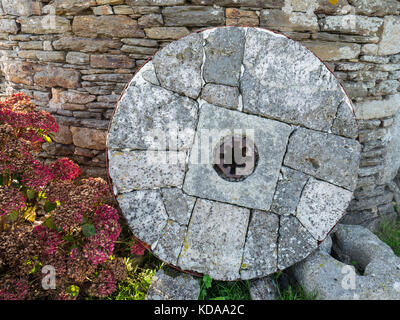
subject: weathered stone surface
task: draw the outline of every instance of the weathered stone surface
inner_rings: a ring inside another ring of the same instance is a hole
[[[351,138],[357,138],[358,134],[358,127],[353,109],[349,101],[345,101],[339,106],[337,114],[332,126],[332,132],[339,135]]]
[[[125,148],[136,149],[171,150],[176,150],[189,149],[193,142],[194,132],[197,123],[197,102],[185,97],[180,96],[164,88],[147,83],[140,75],[152,70],[151,64],[146,64],[137,75],[126,91],[121,100],[114,116],[108,139],[110,148],[121,149]],[[142,110],[140,113],[134,110]]]
[[[35,16],[31,17],[23,17],[16,20],[21,26],[21,32],[25,33],[40,34],[51,34],[64,33],[70,31],[71,29],[70,21],[67,18],[58,16]]]
[[[63,15],[61,14],[72,15],[77,14],[91,7],[96,5],[96,1],[94,0],[55,0],[52,4],[53,8],[55,8],[56,15],[57,14]]]
[[[134,67],[134,63],[131,59],[124,55],[91,55],[90,62],[91,67],[96,68],[109,68],[113,69],[120,68],[130,68]]]
[[[233,8],[226,8],[226,25],[231,26],[258,26],[259,24],[259,18],[255,11],[244,10]]]
[[[367,229],[360,226],[350,225],[338,225],[335,234],[335,238],[342,254],[350,257],[352,261],[357,261],[357,265],[361,267],[364,271],[363,275],[358,275],[353,266],[341,262],[335,259],[325,252],[318,251],[291,269],[298,282],[308,291],[314,291],[318,292],[317,299],[326,300],[400,300],[400,274],[399,270],[400,258],[394,255],[393,251],[375,235]]]
[[[203,72],[203,77],[205,82],[234,86],[238,86],[243,58],[245,39],[245,30],[240,28],[225,27],[227,28],[217,28],[206,34],[205,39],[205,54],[206,58],[204,63]]]
[[[95,15],[111,15],[113,14],[113,10],[111,6],[109,5],[102,5],[104,6],[100,6],[94,7],[92,8],[94,16]]]
[[[4,33],[8,33],[15,34],[18,32],[18,27],[15,21],[16,20],[6,19],[0,19],[0,32]]]
[[[317,242],[308,231],[304,228],[296,217],[290,216],[280,216],[280,223],[278,245],[278,269],[282,270],[305,258],[315,250],[318,246]]]
[[[201,98],[211,104],[224,107],[231,109],[237,109],[239,105],[239,89],[234,87],[214,84],[212,83],[207,83],[203,88],[201,94]]]
[[[309,177],[301,172],[286,167],[282,167],[280,175],[276,189],[271,207],[271,211],[276,213],[280,215],[295,215],[297,206],[299,202],[301,194],[306,183]]]
[[[170,220],[173,220],[177,222],[182,225],[188,225],[196,199],[196,198],[187,195],[183,193],[181,189],[177,188],[166,188],[161,190],[161,192],[166,210],[167,213]]]
[[[303,47],[283,36],[260,29],[227,27],[201,31],[171,44],[163,44],[164,48],[136,74],[119,99],[107,81],[122,82],[130,75],[126,69],[118,69],[115,74],[108,72],[100,63],[84,75],[85,89],[96,87],[102,92],[93,103],[70,105],[86,107],[97,115],[117,100],[118,105],[109,134],[109,170],[116,194],[130,194],[134,190],[140,189],[158,193],[152,198],[157,206],[162,206],[162,215],[154,219],[157,223],[155,230],[150,231],[152,238],[144,242],[150,243],[154,254],[166,262],[182,269],[205,273],[218,280],[249,279],[268,275],[279,269],[284,269],[308,256],[341,216],[350,199],[357,175],[360,146],[355,140],[331,133],[353,136],[355,124],[348,98],[337,80],[321,61]],[[256,146],[255,166],[251,165],[251,174],[244,170],[237,171],[240,163],[231,164],[232,172],[243,176],[238,179],[223,176],[214,165],[217,156],[221,159],[229,159],[219,148],[224,137],[243,135]],[[119,55],[126,52],[133,59],[151,54],[158,44],[153,40],[122,38],[123,47],[106,54]],[[350,69],[346,72],[375,72],[371,62],[354,62],[352,66],[331,64],[331,68]],[[170,136],[172,119],[179,123],[172,129],[179,133],[176,147],[161,142],[167,130]],[[146,14],[159,14],[159,6],[147,11],[138,6]],[[296,5],[305,15],[310,15],[309,7]],[[314,178],[335,179],[337,186]],[[72,111],[76,118],[89,111]],[[76,153],[85,156],[89,151],[77,149]],[[149,134],[153,128],[162,129],[154,134]],[[291,165],[285,164],[285,157],[292,161]],[[307,133],[304,138],[298,132],[302,130]],[[300,126],[295,133],[293,124]],[[323,218],[317,221],[316,214]]]
[[[124,214],[133,233],[143,241],[153,248],[162,234],[163,230],[167,224],[168,216],[165,211],[161,196],[158,190],[141,190],[135,192],[120,194],[117,197],[118,202],[122,211]]]
[[[302,128],[298,128],[291,136],[289,141],[288,148],[284,161],[284,165],[311,175],[317,178],[345,188],[352,191],[355,189],[357,181],[357,170],[359,163],[361,145],[355,140]]]
[[[215,4],[220,6],[235,7],[241,7],[264,8],[281,8],[284,4],[284,0],[192,0],[191,2],[194,4],[202,5],[206,5]]]
[[[350,0],[349,3],[355,7],[355,12],[358,14],[368,15],[381,16],[392,14],[400,9],[400,4],[395,0]]]
[[[392,55],[400,52],[400,16],[388,16],[384,18],[384,24],[381,41],[380,40],[378,54],[381,55]]]
[[[194,6],[177,6],[175,7],[167,7],[162,10],[165,26],[190,26],[192,27],[210,25],[208,26],[219,25],[224,24],[224,11],[221,9],[216,9],[212,7]]]
[[[53,139],[55,142],[68,145],[73,143],[72,135],[70,130],[68,126],[60,125],[59,124],[59,129],[57,133],[54,134]]]
[[[232,205],[202,199],[198,199],[194,209],[193,214],[179,259],[178,266],[185,270],[194,270],[201,273],[207,273],[214,279],[234,280],[240,278],[239,271],[241,265],[242,253],[242,249],[244,245],[250,210]]]
[[[244,250],[240,273],[242,279],[248,279],[257,278],[271,274],[277,271],[277,244],[279,225],[279,217],[273,213],[269,212],[254,210],[251,214]]]
[[[127,152],[113,151],[109,151],[109,173],[114,185],[119,193],[132,191],[132,190],[179,186],[183,184],[185,169],[185,160],[186,152],[162,151],[133,151]]]
[[[110,49],[115,49],[120,48],[121,44],[118,41],[110,39],[95,39],[76,37],[63,37],[53,42],[53,47],[57,50],[79,51],[82,52],[104,52]]]
[[[29,16],[34,14],[36,15],[40,15],[40,3],[38,2],[34,2],[31,0],[2,0],[1,2],[2,8],[5,14],[17,16]]]
[[[302,42],[307,48],[313,52],[320,58],[325,61],[336,61],[348,59],[353,59],[357,58],[359,54],[361,49],[361,45],[354,43],[346,43],[340,42],[333,45],[331,42],[317,41],[310,42],[308,41]]]
[[[390,183],[395,177],[399,169],[400,165],[400,114],[398,111],[394,118],[394,122],[390,128],[388,134],[390,141],[388,145],[387,152],[384,157],[383,164],[384,162],[384,169],[382,173],[379,178],[379,182],[383,184]]]
[[[307,183],[302,193],[297,209],[296,216],[301,223],[313,236],[317,241],[322,241],[345,213],[345,211],[352,197],[352,192],[338,187],[325,182],[316,180],[311,178]]]
[[[346,15],[344,16],[328,16],[321,20],[321,31],[346,33],[357,34],[367,36],[376,35],[383,23],[383,19],[374,17],[369,17],[353,15]]]
[[[177,264],[178,259],[186,234],[187,230],[187,226],[183,226],[176,222],[172,220],[168,220],[167,224],[162,231],[160,237],[154,247],[153,252],[156,256],[164,261],[166,261],[175,265]]]
[[[185,3],[185,0],[127,0],[127,3],[132,6],[168,6],[181,5]]]
[[[52,51],[37,51],[36,54],[36,56],[39,61],[56,62],[64,62],[65,60],[65,56],[64,52]]]
[[[163,87],[188,96],[192,98],[197,98],[200,93],[202,85],[201,78],[201,68],[203,57],[202,35],[198,34],[192,34],[178,42],[174,42],[170,44],[162,50],[157,53],[153,58],[153,62],[156,73],[160,82]]]
[[[147,37],[151,39],[157,39],[161,40],[168,39],[172,39],[174,40],[179,39],[190,34],[189,30],[185,27],[153,27],[151,28],[146,28],[144,29]]]
[[[59,98],[61,103],[85,104],[89,103],[95,100],[97,96],[86,94],[88,93],[81,93],[83,92],[68,90],[70,91],[63,91],[59,93]]]
[[[337,108],[345,95],[332,73],[310,52],[296,42],[285,37],[257,29],[248,28],[244,61],[245,70],[241,80],[241,91],[243,95],[243,110],[291,123],[300,124],[316,130],[328,131],[336,114]]]
[[[269,28],[274,29],[278,29],[281,31],[310,31],[314,32],[319,31],[318,21],[316,16],[305,13],[299,12],[295,12],[287,13],[281,10],[273,9],[269,10],[262,10],[260,16],[260,26]]]
[[[80,77],[80,73],[74,69],[70,69],[58,67],[47,66],[39,69],[41,70],[34,75],[34,80],[35,84],[45,87],[60,87],[73,89],[77,87],[79,83]]]
[[[72,27],[72,31],[78,36],[93,38],[97,36],[116,37],[134,37],[132,38],[141,37],[145,37],[144,32],[137,26],[137,21],[130,18],[126,16],[120,15],[114,15],[112,16],[75,16],[73,22]]]
[[[79,52],[68,52],[66,56],[66,62],[70,64],[74,64],[83,65],[89,64],[90,60],[90,56],[88,54]]]
[[[395,95],[391,95],[386,97],[382,100],[367,100],[363,102],[357,103],[355,104],[355,108],[356,118],[362,120],[366,120],[383,118],[392,116],[399,110],[400,106],[400,93]]]
[[[250,293],[252,300],[278,300],[278,296],[279,297],[277,288],[273,278],[271,277],[263,277],[263,278],[252,280],[249,283],[250,289]]]
[[[106,146],[106,131],[94,129],[87,128],[83,128],[75,127],[71,126],[70,129],[72,133],[74,145],[84,148],[99,150],[104,150]]]
[[[146,300],[197,300],[200,293],[200,287],[199,283],[197,279],[187,274],[179,272],[168,267],[163,267],[161,270],[157,271],[153,278],[147,294]]]
[[[207,104],[201,107],[199,122],[194,144],[190,155],[188,171],[185,178],[184,191],[191,195],[268,211],[270,207],[284,153],[286,149],[287,140],[292,128],[289,125],[275,121],[237,112]],[[255,172],[232,188],[232,182],[221,179],[212,166],[215,148],[225,136],[233,135],[233,127],[239,135],[246,134],[254,143],[258,150],[259,156],[258,164]],[[212,143],[204,144],[212,136]],[[263,190],[263,193],[255,192],[255,190]],[[205,135],[200,134],[203,130]],[[274,157],[269,156],[274,153]]]
[[[161,14],[147,14],[149,15],[145,15],[138,19],[138,25],[141,27],[163,26],[163,18]]]
[[[29,86],[33,85],[33,78],[35,71],[35,65],[31,63],[27,62],[15,61],[11,61],[4,64],[4,72],[6,79],[15,83],[24,84]]]

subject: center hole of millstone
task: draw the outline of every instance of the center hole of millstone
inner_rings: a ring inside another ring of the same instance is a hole
[[[245,136],[232,135],[223,138],[216,147],[214,153],[214,163],[213,167],[220,177],[228,181],[235,182],[242,181],[252,174],[255,170],[258,160],[258,152],[253,142]]]

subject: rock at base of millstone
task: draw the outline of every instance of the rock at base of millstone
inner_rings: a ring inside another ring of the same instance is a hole
[[[199,283],[197,279],[190,275],[173,269],[169,267],[164,267],[156,272],[155,276],[154,276],[147,294],[146,300],[197,300],[200,292],[200,287]]]
[[[252,300],[278,300],[278,293],[276,285],[272,278],[273,277],[267,276],[269,277],[259,278],[261,279],[252,280],[249,282],[250,288],[250,293]]]
[[[303,261],[291,267],[291,272],[299,283],[306,291],[317,293],[316,299],[327,300],[400,300],[400,258],[393,253],[392,249],[366,228],[356,225],[345,225],[339,224],[334,234],[334,242],[341,250],[340,255],[346,255],[353,261],[357,262],[357,272],[354,265],[349,265],[335,259],[325,251],[318,250]]]

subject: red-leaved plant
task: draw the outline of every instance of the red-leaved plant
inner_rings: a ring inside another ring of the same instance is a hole
[[[49,113],[37,109],[27,96],[19,93],[0,103],[0,299],[76,299],[81,292],[102,298],[115,292],[117,282],[126,278],[126,268],[122,258],[113,257],[114,247],[121,231],[117,210],[110,205],[111,195],[107,183],[100,178],[92,178],[76,180],[80,173],[79,167],[66,157],[49,164],[44,163],[36,156],[44,142],[51,142],[51,135],[59,129],[54,118]],[[41,274],[48,269],[53,274]]]

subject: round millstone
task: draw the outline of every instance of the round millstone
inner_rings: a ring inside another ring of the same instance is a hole
[[[333,74],[314,54],[297,42],[282,35],[261,28],[221,27],[192,34],[169,44],[159,52],[137,72],[123,93],[114,114],[107,139],[109,173],[117,201],[135,236],[150,246],[153,253],[165,262],[183,270],[209,274],[212,278],[220,280],[251,279],[265,276],[288,267],[307,257],[330,232],[345,213],[356,185],[361,145],[357,142],[358,130],[350,100]]]

